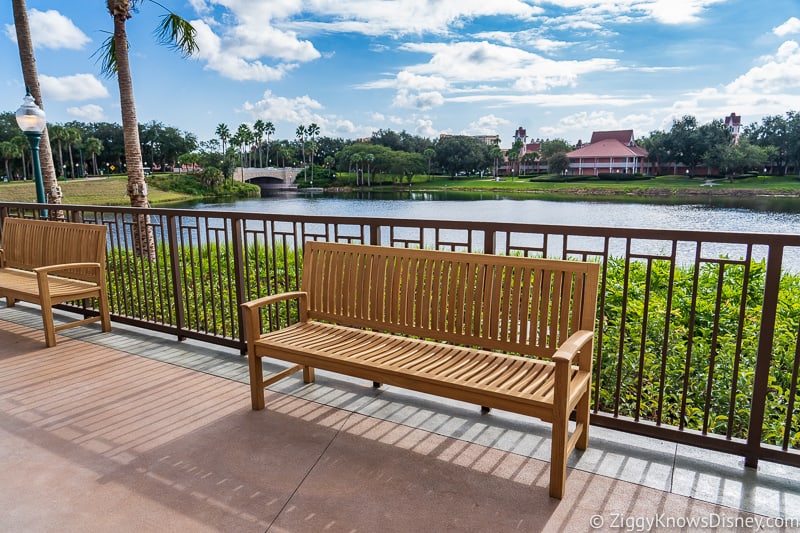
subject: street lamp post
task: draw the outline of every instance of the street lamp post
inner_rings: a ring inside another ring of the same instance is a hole
[[[39,148],[40,140],[46,124],[46,117],[44,112],[36,104],[28,89],[23,100],[23,103],[16,112],[16,120],[18,125],[28,139],[31,149],[37,203],[43,204],[46,203],[39,153]],[[42,215],[47,217],[47,211],[42,209]]]

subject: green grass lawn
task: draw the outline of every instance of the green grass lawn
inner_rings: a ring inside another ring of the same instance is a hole
[[[96,179],[81,179],[65,181],[59,181],[63,194],[62,202],[77,205],[126,206],[131,204],[126,194],[127,177],[123,175]],[[212,191],[199,187],[190,187],[185,182],[198,182],[194,176],[182,175],[170,175],[165,177],[155,176],[148,178],[149,187],[148,196],[151,205],[165,205],[193,200],[202,197],[212,196]],[[0,201],[9,202],[35,202],[36,195],[33,181],[21,182],[0,183]],[[260,193],[256,186],[237,184],[236,191],[223,190],[222,193],[244,196],[248,189],[252,196]],[[246,192],[239,192],[240,188]]]
[[[796,176],[765,176],[737,179],[732,182],[722,179],[715,179],[712,186],[708,186],[705,178],[688,179],[684,176],[671,175],[639,180],[619,181],[536,181],[532,182],[526,178],[504,178],[503,180],[462,178],[453,180],[436,177],[429,181],[423,176],[415,177],[414,189],[481,190],[528,193],[545,195],[574,194],[583,194],[597,196],[637,195],[646,196],[695,196],[699,194],[725,195],[730,194],[739,195],[751,190],[756,194],[787,194],[800,195],[800,179]]]

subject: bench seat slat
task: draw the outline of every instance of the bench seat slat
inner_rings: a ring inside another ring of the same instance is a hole
[[[446,383],[466,389],[494,392],[503,396],[511,396],[530,404],[544,407],[552,406],[552,387],[544,386],[555,368],[551,362],[519,357],[511,357],[473,349],[443,346],[450,353],[446,361],[460,365],[474,363],[485,365],[483,373],[476,376],[472,375],[453,377],[452,366],[426,366],[420,369],[410,370],[404,366],[403,350],[413,353],[413,357],[422,357],[427,353],[440,356],[443,345],[428,341],[316,322],[305,322],[264,335],[256,344],[257,352],[263,356],[274,357],[302,364],[311,356],[316,362],[316,368],[326,369],[326,362],[334,362],[349,366],[352,370],[347,374],[372,380],[374,376],[371,370],[376,368],[385,373],[412,374],[417,378]],[[516,387],[510,391],[502,379],[512,379],[524,372],[537,379],[526,380],[523,388]],[[361,349],[344,357],[338,349],[339,343],[343,341],[350,345],[355,338],[359,340]],[[372,355],[388,346],[392,346],[394,351],[392,357],[375,360]],[[571,379],[580,380],[582,373],[574,369]]]

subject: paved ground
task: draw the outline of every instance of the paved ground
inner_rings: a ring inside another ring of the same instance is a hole
[[[368,385],[320,372],[314,386],[292,377],[269,389],[266,411],[250,411],[245,361],[235,352],[114,324],[114,332],[102,335],[96,325],[67,331],[56,348],[45,349],[37,309],[21,304],[13,309],[0,309],[0,511],[0,531],[118,532],[139,531],[260,531],[283,532],[349,531],[584,531],[601,524],[603,530],[655,531],[675,527],[741,525],[741,530],[777,529],[783,519],[800,519],[800,476],[799,470],[763,463],[758,472],[744,468],[738,458],[594,428],[589,450],[571,457],[565,500],[549,499],[548,426],[524,418],[495,412],[484,417],[472,406],[388,388],[375,391]]]

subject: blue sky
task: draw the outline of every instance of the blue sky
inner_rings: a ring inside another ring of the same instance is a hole
[[[737,112],[747,125],[765,116],[800,110],[800,0],[411,0],[159,0],[162,4],[194,22],[201,50],[190,60],[154,43],[153,31],[164,9],[148,0],[143,0],[128,26],[138,119],[143,123],[155,120],[195,133],[200,140],[211,139],[219,122],[232,128],[261,119],[276,124],[276,138],[293,138],[297,125],[317,122],[323,135],[348,138],[366,137],[380,127],[434,138],[441,134],[500,134],[504,148],[510,146],[515,129],[522,125],[530,138],[563,138],[572,143],[588,139],[594,130],[633,129],[637,136],[669,128],[674,119],[690,113],[702,123]],[[92,55],[113,28],[103,1],[27,1],[48,122],[61,123],[72,120],[121,122],[116,80],[103,78]],[[24,93],[10,2],[0,6],[0,99],[6,112],[17,109]]]

